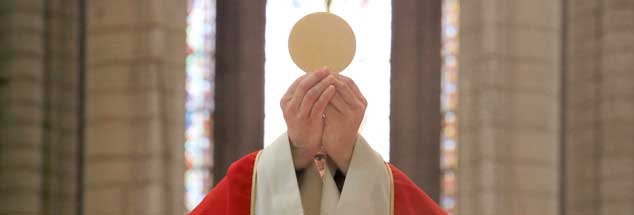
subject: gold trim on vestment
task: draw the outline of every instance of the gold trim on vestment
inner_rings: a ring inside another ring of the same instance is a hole
[[[256,177],[257,163],[261,154],[262,150],[260,150],[257,154],[254,162],[252,178],[251,198],[250,207],[250,213],[251,215],[255,215],[255,210],[256,184]]]
[[[392,171],[389,165],[389,163],[385,162],[389,174],[390,184],[390,215],[394,215],[394,180]]]

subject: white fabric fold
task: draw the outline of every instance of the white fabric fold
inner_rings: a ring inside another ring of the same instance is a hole
[[[319,171],[316,165],[311,165],[305,169],[301,178],[300,188],[300,192],[303,210],[305,215],[320,215],[321,208],[322,190],[322,179],[320,176]]]
[[[298,184],[291,153],[290,144],[286,133],[278,138],[270,145],[262,151],[256,164],[256,190],[256,194],[255,215],[299,215],[303,214]]]
[[[391,202],[391,189],[393,181],[381,156],[371,148],[361,135],[356,140],[351,161],[342,192],[338,190],[333,178],[333,174],[326,163],[325,174],[321,186],[321,193],[318,193],[319,187],[318,174],[312,174],[313,168],[307,169],[303,178],[301,192],[298,184],[287,134],[285,133],[274,142],[262,151],[256,164],[256,177],[255,190],[256,194],[255,215],[303,215],[302,196],[304,200],[313,201],[317,198],[321,197],[320,215],[343,215],[350,214],[381,215],[390,214]],[[315,211],[313,202],[303,202],[311,212]]]
[[[362,136],[358,136],[346,177],[342,192],[337,205],[336,214],[340,215],[351,214],[378,215],[383,215],[390,214],[391,204],[391,190],[393,181],[385,163],[381,156],[369,146],[367,142]],[[333,180],[331,176],[328,180]]]
[[[334,180],[334,176],[329,166],[326,162],[325,168],[325,172],[323,180],[322,192],[321,207],[321,215],[332,215],[336,214],[336,212],[340,198],[340,193],[338,189]]]

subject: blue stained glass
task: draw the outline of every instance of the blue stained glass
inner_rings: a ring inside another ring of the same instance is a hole
[[[446,207],[454,207],[455,203],[455,202],[454,198],[446,196],[445,195],[442,199],[442,205],[444,205]]]
[[[449,214],[454,214],[456,207],[456,192],[457,188],[455,172],[457,167],[457,150],[458,145],[456,140],[457,134],[457,118],[455,112],[455,107],[457,96],[457,80],[456,76],[458,63],[457,59],[458,55],[459,19],[458,20],[459,10],[459,2],[456,0],[443,0],[442,27],[442,55],[443,59],[442,74],[442,82],[441,109],[443,113],[443,130],[441,138],[442,142],[442,152],[441,167],[443,172],[441,201],[441,205],[446,209]]]
[[[447,27],[443,29],[443,32],[444,36],[449,37],[455,36],[456,32],[457,34],[457,29],[453,26],[447,26]]]
[[[301,6],[300,0],[293,0],[292,3],[293,7],[296,8],[300,8]]]
[[[204,197],[212,185],[211,169],[213,165],[211,155],[212,155],[211,118],[214,106],[213,100],[214,96],[213,87],[214,76],[213,65],[213,55],[215,47],[215,10],[216,4],[215,0],[189,0],[186,32],[187,36],[186,79],[186,97],[185,134],[186,140],[184,145],[185,149],[185,162],[186,166],[185,177],[185,202],[187,210],[193,209]]]
[[[452,139],[446,139],[443,143],[443,149],[446,150],[455,150],[456,144],[454,140]]]

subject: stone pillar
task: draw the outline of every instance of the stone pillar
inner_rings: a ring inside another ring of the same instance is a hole
[[[591,1],[587,0],[577,1],[567,0],[565,7],[567,15],[565,19],[566,33],[565,44],[566,50],[565,61],[565,101],[564,105],[565,113],[565,158],[564,175],[565,185],[563,189],[565,196],[563,204],[566,215],[579,215],[600,214],[600,208],[598,203],[600,198],[600,145],[600,99],[599,91],[600,81],[600,35],[601,30],[598,9],[601,1]],[[575,42],[584,44],[576,45]]]
[[[233,0],[229,1],[217,1],[217,40],[215,90],[214,132],[213,154],[214,162],[213,168],[214,184],[220,181],[225,174],[230,164],[245,155],[263,147],[264,105],[264,51],[265,1]]]
[[[39,214],[43,213],[41,193],[42,187],[43,156],[42,152],[44,135],[42,127],[44,118],[44,110],[42,106],[44,99],[44,60],[45,56],[43,15],[44,7],[42,0],[16,0],[14,1],[0,1],[0,64],[0,214]]]
[[[599,148],[601,157],[600,166],[601,172],[596,173],[601,177],[599,197],[601,197],[599,214],[625,215],[634,213],[634,21],[634,2],[626,0],[603,0],[600,7],[601,37],[599,50],[601,54],[600,61],[599,90],[601,98],[599,102],[600,106],[600,139],[601,147]]]
[[[441,71],[441,0],[407,0],[403,1],[392,1],[392,33],[391,80],[390,161],[405,172],[420,187],[437,202],[440,194],[440,132],[441,122],[440,99]]]
[[[588,0],[573,1],[567,0],[566,5],[567,14],[566,21],[566,77],[565,81],[566,101],[565,131],[566,137],[564,206],[565,214],[575,215],[596,214],[631,214],[634,209],[634,113],[634,52],[634,13],[634,2],[630,1],[604,0],[600,1]]]
[[[79,5],[77,0],[46,0],[44,16],[45,33],[44,31],[46,53],[44,62],[43,97],[44,120],[43,127],[43,149],[42,166],[43,170],[42,199],[43,214],[77,214],[78,192],[79,188],[78,177],[78,113],[79,90],[78,73],[78,25]]]
[[[86,98],[86,115],[85,214],[158,214],[185,214],[183,186],[184,168],[185,58],[185,33],[187,2],[167,0],[89,0],[88,4]]]
[[[560,1],[544,0],[533,1],[515,0],[470,0],[461,2],[459,75],[458,92],[458,143],[459,163],[457,172],[458,190],[457,215],[477,214],[495,215],[534,214],[554,215],[559,213],[559,175],[560,121],[560,32]]]
[[[77,0],[21,1],[0,2],[0,14],[3,18],[0,24],[0,46],[4,47],[0,59],[0,214],[76,214],[78,185],[77,180],[77,98],[78,92],[77,69]]]

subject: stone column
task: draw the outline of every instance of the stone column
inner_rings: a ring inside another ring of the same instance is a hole
[[[535,214],[555,215],[559,212],[559,185],[560,111],[560,32],[560,1],[544,0],[531,1],[517,0],[470,0],[461,2],[459,75],[458,92],[458,141],[459,165],[457,173],[458,191],[457,214],[464,215],[475,214],[504,215]]]
[[[634,74],[634,23],[634,2],[630,1],[604,0],[600,1],[588,0],[573,1],[567,0],[566,5],[567,14],[566,21],[566,74],[565,84],[566,96],[565,117],[566,139],[564,206],[565,214],[575,215],[596,214],[631,214],[634,209]]]
[[[601,199],[599,214],[625,215],[634,213],[634,20],[634,2],[625,0],[603,0],[599,8],[600,12],[601,34],[600,47],[599,51],[601,55],[600,59],[599,90],[601,98],[599,102],[600,106],[600,139],[601,147],[599,148],[601,157],[600,165],[601,171],[597,173],[601,178],[599,195]]]
[[[441,71],[441,0],[407,0],[392,2],[392,31],[391,80],[390,161],[405,172],[413,181],[437,202],[440,194],[440,134],[441,122],[440,99]]]
[[[86,135],[85,214],[158,214],[185,214],[183,186],[184,169],[185,57],[185,33],[187,2],[167,0],[89,0],[88,4],[87,51]]]
[[[75,0],[46,0],[44,16],[45,33],[44,31],[46,54],[44,64],[43,97],[44,120],[43,127],[43,152],[42,162],[43,174],[42,201],[44,214],[77,214],[78,192],[80,184],[78,180],[78,120],[79,109],[78,54],[79,47],[78,34],[79,2]]]
[[[77,77],[77,5],[77,0],[19,1],[0,2],[0,16],[3,17],[0,23],[0,46],[4,48],[0,55],[0,203],[0,214],[77,214],[77,169],[77,115],[78,82]]]
[[[217,40],[215,90],[214,134],[214,156],[213,175],[215,184],[224,176],[230,164],[245,155],[263,147],[264,117],[264,51],[265,1],[237,0],[217,1]]]
[[[0,1],[0,64],[0,214],[43,214],[41,191],[43,186],[42,175],[43,167],[42,163],[43,159],[42,149],[44,133],[43,129],[44,113],[43,105],[44,99],[44,61],[45,57],[43,12],[44,8],[43,2],[39,0],[17,0],[13,1]]]

